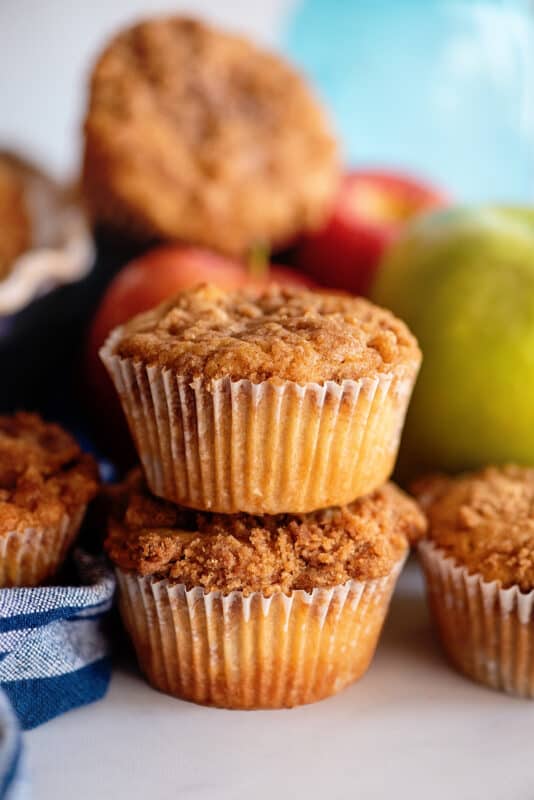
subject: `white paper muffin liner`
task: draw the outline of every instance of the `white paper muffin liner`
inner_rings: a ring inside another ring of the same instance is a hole
[[[21,586],[36,586],[46,582],[59,570],[80,528],[86,509],[86,504],[71,516],[65,515],[57,526],[35,528],[31,527],[19,532],[15,530],[0,535],[0,587]]]
[[[349,502],[383,484],[389,477],[394,466],[405,415],[417,371],[417,362],[411,370],[352,381],[299,384],[290,381],[253,383],[248,380],[188,380],[172,371],[114,355],[114,348],[122,333],[120,328],[113,333],[100,353],[118,392],[150,488],[156,495],[189,507],[226,513],[297,513]]]
[[[315,589],[310,593],[297,590],[288,595],[278,592],[267,598],[257,592],[246,596],[236,590],[225,596],[219,591],[204,593],[202,588],[185,589],[185,585],[117,571],[121,615],[133,642],[141,669],[154,687],[166,693],[197,703],[239,709],[291,707],[320,700],[339,691],[362,675],[371,661],[397,579],[404,562],[403,557],[387,577],[363,582],[351,581],[331,589]]]
[[[492,688],[525,698],[534,698],[534,590],[524,594],[515,586],[503,589],[498,581],[487,582],[478,574],[469,574],[467,568],[459,565],[431,542],[426,541],[419,544],[418,550],[426,578],[429,605],[445,650],[452,663],[467,676]]]

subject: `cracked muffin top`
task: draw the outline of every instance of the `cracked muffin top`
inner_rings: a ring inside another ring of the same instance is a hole
[[[24,182],[20,171],[15,162],[6,155],[0,152],[0,279],[7,275],[17,257],[31,247],[32,235],[30,217],[24,194]]]
[[[353,380],[391,372],[413,378],[418,368],[421,356],[415,339],[404,324],[390,313],[364,299],[342,295],[272,287],[262,292],[247,290],[228,292],[211,285],[203,285],[181,293],[152,310],[135,317],[112,335],[112,352],[116,355],[171,369],[191,379],[202,377],[209,380],[227,377],[258,382],[265,380],[290,380],[298,383]]]
[[[511,465],[500,467],[487,467],[481,471],[452,478],[439,475],[422,479],[415,484],[414,490],[428,517],[429,525],[428,537],[443,551],[471,573],[480,573],[486,581],[497,580],[506,588],[517,584],[524,593],[534,589],[534,469]]]
[[[139,239],[179,240],[202,245],[230,254],[245,254],[255,245],[289,242],[299,231],[321,225],[330,207],[339,182],[337,149],[323,112],[304,81],[282,58],[261,50],[239,36],[227,34],[193,19],[173,17],[148,20],[120,32],[108,45],[93,68],[85,127],[84,185],[88,206],[96,222]]]
[[[83,453],[73,438],[58,425],[44,422],[38,415],[20,412],[10,416],[0,416],[0,536],[16,530],[21,531],[27,528],[54,525],[58,523],[64,515],[74,513],[96,495],[99,485],[96,463],[90,455]]]
[[[298,589],[309,591],[317,587],[332,587],[353,579],[363,581],[387,576],[406,552],[409,544],[424,534],[427,522],[416,503],[391,483],[346,506],[297,515],[255,516],[244,514],[228,515],[198,512],[166,502],[150,494],[139,470],[134,470],[122,486],[112,488],[112,508],[105,547],[112,561],[123,570],[184,583],[189,588],[197,586],[226,593],[237,590],[247,593],[258,591],[266,595]]]

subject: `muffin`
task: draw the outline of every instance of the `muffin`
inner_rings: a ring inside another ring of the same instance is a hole
[[[390,483],[343,508],[333,508],[305,515],[253,516],[242,514],[230,516],[197,512],[160,500],[149,493],[139,470],[132,473],[116,495],[116,505],[109,524],[106,550],[116,567],[121,615],[134,644],[141,669],[154,688],[190,701],[229,708],[280,708],[312,702],[333,694],[361,676],[371,660],[397,578],[410,543],[425,531],[425,519],[415,503]]]
[[[72,283],[86,275],[93,263],[94,249],[86,218],[76,193],[72,188],[58,183],[37,166],[14,152],[0,149],[0,316],[6,317],[22,310],[29,302],[60,285]],[[17,325],[4,325],[5,333]]]
[[[337,150],[324,114],[302,78],[279,57],[263,51],[237,36],[227,34],[192,19],[176,17],[145,21],[119,33],[101,54],[92,73],[89,102],[85,123],[85,147],[83,181],[88,208],[96,224],[139,240],[179,240],[204,246],[232,255],[243,255],[256,246],[288,242],[301,231],[321,224],[330,209],[339,179]]]
[[[96,464],[90,456],[82,453],[73,438],[57,425],[45,423],[38,415],[20,412],[11,416],[0,416],[0,586],[35,586],[50,580],[60,567],[80,527],[88,503],[97,493],[99,484]]]
[[[30,247],[31,241],[31,228],[29,214],[24,195],[24,187],[22,177],[9,158],[0,151],[0,280],[7,275],[18,256]]]
[[[515,466],[491,467],[455,478],[433,477],[420,482],[415,488],[429,521],[428,539],[418,546],[426,577],[430,607],[446,652],[453,664],[466,675],[490,687],[528,698],[534,698],[534,469]]]
[[[262,291],[245,290],[230,292],[204,284],[181,294],[113,331],[100,354],[116,386],[151,490],[161,497],[186,506],[225,513],[297,513],[349,502],[387,481],[394,464],[404,417],[421,358],[417,343],[404,324],[385,311],[360,298],[275,287]]]

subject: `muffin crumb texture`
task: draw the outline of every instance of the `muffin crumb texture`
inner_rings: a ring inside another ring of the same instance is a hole
[[[217,379],[221,378],[246,379],[256,383],[266,380],[289,380],[299,383],[354,380],[394,371],[412,379],[419,366],[421,356],[415,339],[404,324],[390,313],[361,298],[342,295],[272,287],[261,293],[248,290],[227,292],[212,285],[203,285],[183,292],[158,307],[131,320],[122,330],[114,349],[116,355],[169,369],[189,378]]]
[[[460,565],[465,566],[470,573],[480,573],[486,581],[499,581],[504,589],[516,585],[524,592],[534,589],[534,469],[510,465],[502,467],[488,467],[476,473],[450,478],[443,476],[432,476],[415,483],[414,491],[427,514],[429,522],[429,539]]]
[[[253,516],[244,514],[228,515],[201,513],[165,502],[149,494],[139,471],[134,471],[122,486],[113,489],[113,510],[110,520],[106,549],[111,558],[122,570],[183,583],[189,588],[197,586],[226,593],[236,590],[246,593],[261,592],[267,596],[277,592],[289,593],[296,589],[330,588],[352,579],[364,581],[382,577],[388,574],[406,551],[408,544],[425,534],[426,521],[416,503],[393,485],[387,484],[377,491],[346,506],[299,515]]]
[[[230,254],[243,254],[259,243],[286,243],[300,231],[320,225],[330,209],[339,181],[338,151],[322,109],[299,74],[281,58],[261,50],[241,37],[225,33],[192,19],[175,17],[147,20],[119,33],[100,56],[92,74],[89,105],[85,125],[84,187],[89,207],[96,222],[140,239],[167,239],[191,242]]]
[[[0,416],[0,536],[32,527],[47,527],[58,524],[65,515],[76,511],[96,495],[99,483],[96,464],[91,456],[82,453],[74,439],[55,423],[45,423],[38,415],[20,412],[11,416]]]

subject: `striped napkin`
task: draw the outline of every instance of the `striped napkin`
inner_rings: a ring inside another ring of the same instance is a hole
[[[106,613],[111,607],[115,584],[113,575],[104,560],[78,550],[73,557],[79,585],[0,589],[0,800],[22,800],[27,784],[20,772],[21,754],[20,729],[30,729],[73,708],[90,703],[102,697],[107,690],[111,670],[109,646],[104,629]]]

